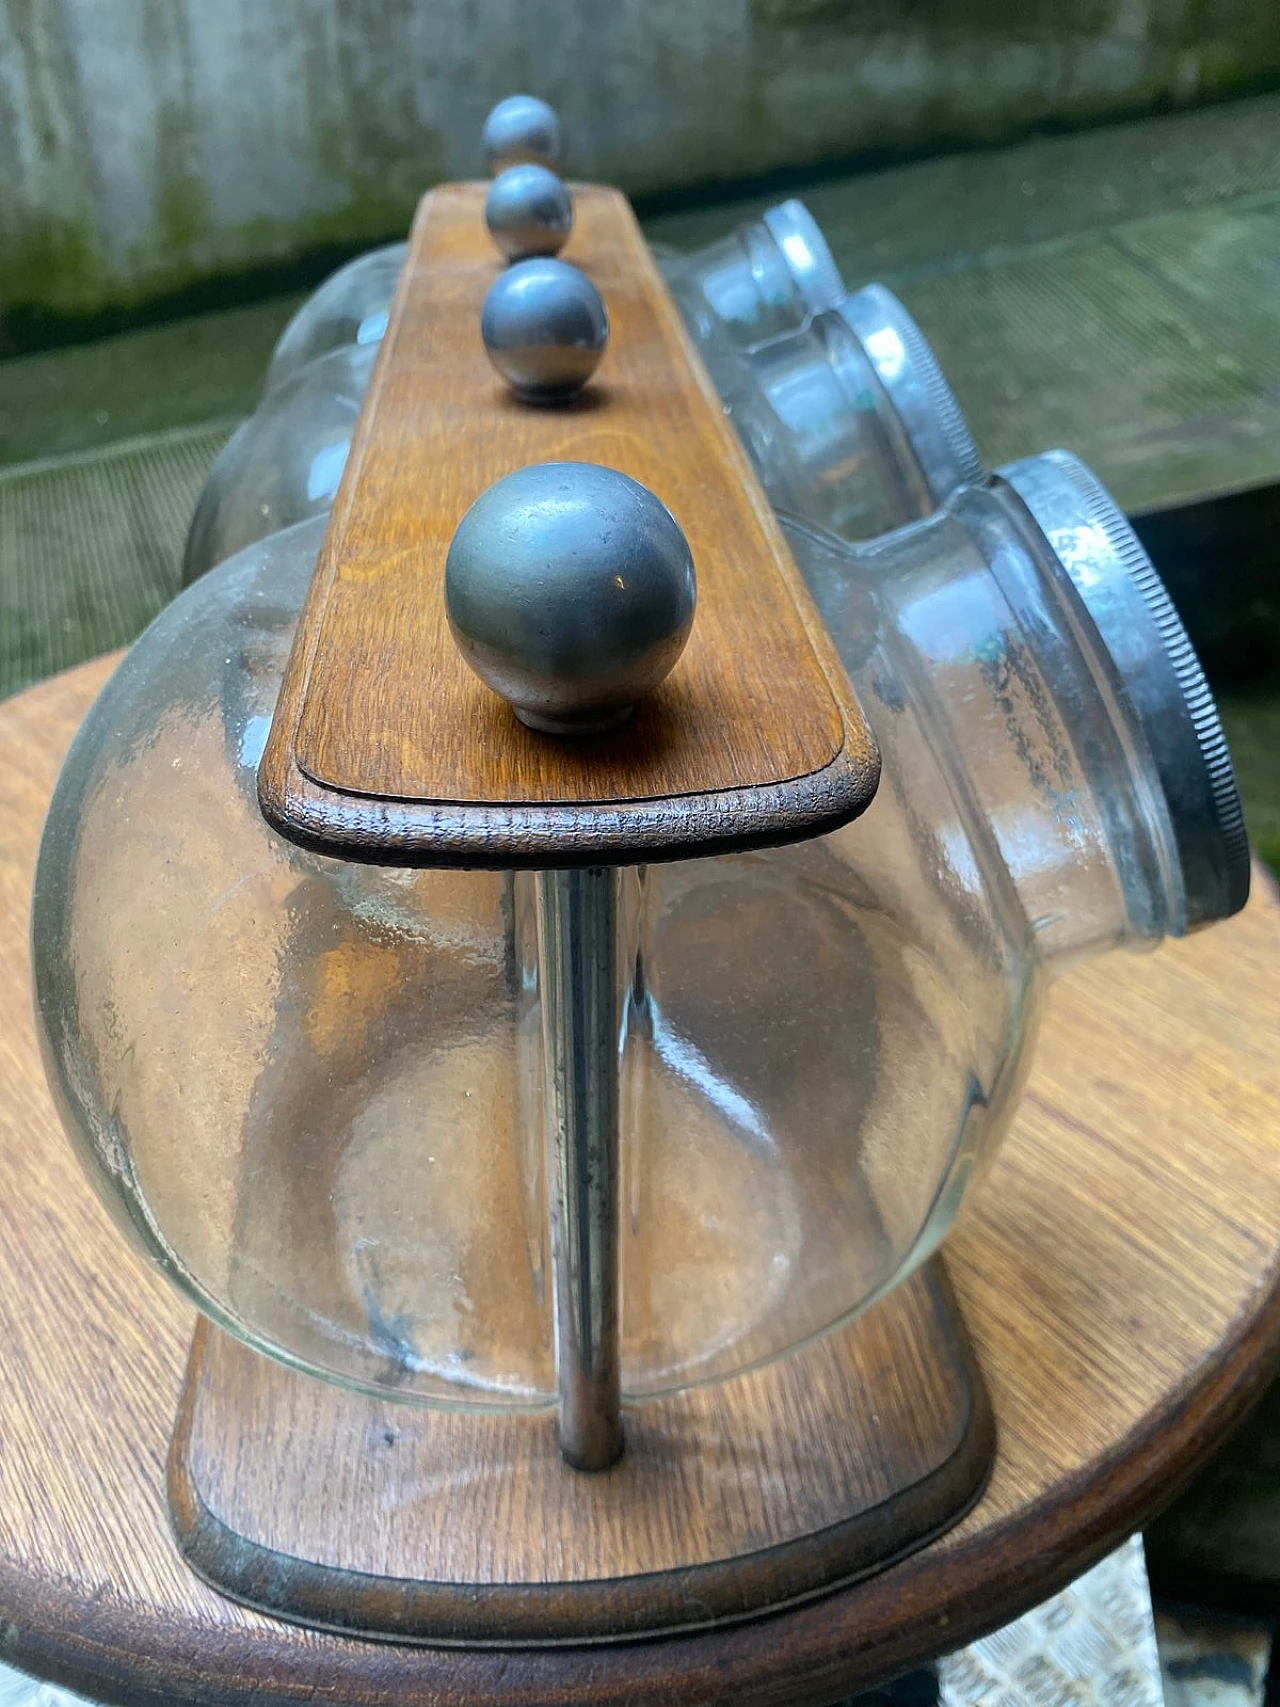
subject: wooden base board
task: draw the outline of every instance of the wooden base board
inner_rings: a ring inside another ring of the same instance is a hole
[[[746,1375],[628,1408],[624,1458],[608,1472],[588,1476],[566,1467],[556,1449],[554,1415],[444,1412],[369,1398],[290,1371],[203,1322],[196,1333],[169,1464],[169,1509],[183,1557],[212,1586],[263,1611],[318,1627],[395,1639],[487,1645],[580,1642],[715,1625],[811,1597],[908,1553],[955,1522],[978,1497],[995,1454],[994,1425],[983,1384],[941,1264],[936,1259],[866,1315],[800,1352]]]

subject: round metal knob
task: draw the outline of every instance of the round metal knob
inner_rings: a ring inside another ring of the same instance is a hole
[[[557,254],[569,237],[573,223],[572,203],[567,187],[556,174],[543,166],[527,163],[506,168],[494,180],[486,197],[485,218],[490,234],[507,261]]]
[[[445,574],[446,609],[454,638],[471,669],[512,704],[519,719],[534,729],[560,734],[592,734],[615,727],[671,670],[686,643],[695,611],[696,579],[688,542],[672,515],[647,488],[618,471],[592,464],[563,462],[528,466],[497,481],[465,513],[449,548]]]
[[[536,97],[518,93],[501,101],[489,113],[482,130],[482,142],[488,171],[493,175],[513,165],[526,162],[535,162],[554,169],[558,165],[561,147],[561,128],[558,116],[548,104]]]
[[[599,363],[607,342],[609,326],[604,302],[595,286],[575,267],[550,257],[518,262],[494,281],[485,298],[481,319],[482,337],[491,363],[524,401],[552,404],[570,399],[582,389]]]

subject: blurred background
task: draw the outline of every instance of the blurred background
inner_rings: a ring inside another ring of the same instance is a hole
[[[563,117],[568,172],[628,189],[653,241],[694,250],[788,195],[804,197],[851,288],[879,279],[899,294],[934,347],[989,466],[1063,443],[1094,467],[1130,515],[1174,593],[1220,697],[1257,852],[1280,865],[1280,8],[1275,0],[432,0],[0,0],[0,697],[131,638],[178,589],[183,540],[213,457],[257,402],[272,346],[306,294],[342,261],[405,233],[418,197],[435,180],[480,175],[479,128],[492,103],[518,88],[546,97]],[[1261,1701],[1280,1576],[1280,1398],[1275,1393],[1217,1466],[1146,1539],[1152,1579],[1169,1598],[1256,1622],[1181,1652],[1184,1683],[1208,1658],[1245,1693],[1184,1699]]]

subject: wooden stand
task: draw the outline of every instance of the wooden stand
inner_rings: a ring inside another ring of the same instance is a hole
[[[1239,1417],[1275,1368],[1280,1321],[1280,991],[1280,899],[1263,872],[1243,915],[1151,956],[1116,954],[1075,972],[1052,992],[1034,1070],[1009,1139],[947,1246],[947,1264],[989,1388],[999,1434],[990,1482],[970,1513],[938,1539],[864,1580],[777,1614],[639,1641],[506,1649],[361,1641],[265,1619],[205,1587],[181,1560],[170,1533],[163,1477],[190,1344],[194,1313],[126,1248],[81,1171],[49,1099],[31,1018],[27,937],[32,868],[45,806],[67,743],[111,666],[106,660],[52,680],[0,706],[0,1541],[0,1608],[7,1660],[99,1700],[158,1707],[180,1698],[213,1707],[291,1707],[303,1698],[367,1707],[675,1706],[730,1701],[740,1707],[830,1703],[1005,1622],[1056,1589],[1155,1513]]]
[[[169,1497],[179,1546],[191,1566],[221,1590],[278,1615],[326,1627],[399,1639],[516,1644],[612,1639],[741,1618],[827,1590],[913,1549],[963,1515],[988,1474],[995,1446],[990,1411],[940,1265],[935,1262],[854,1325],[753,1374],[627,1409],[627,1452],[609,1472],[582,1475],[561,1460],[552,1413],[520,1417],[434,1412],[360,1396],[291,1372],[202,1323],[197,1332],[169,1465]]]
[[[481,303],[502,266],[483,225],[484,185],[445,185],[423,198],[381,350],[292,648],[258,779],[263,812],[285,837],[339,859],[533,870],[538,873],[538,981],[553,1183],[547,1190],[560,1416],[412,1411],[353,1396],[274,1368],[215,1334],[198,1339],[170,1471],[171,1501],[183,1554],[217,1587],[289,1618],[386,1637],[508,1644],[612,1639],[744,1618],[847,1581],[953,1523],[977,1494],[993,1452],[990,1412],[938,1268],[844,1332],[748,1375],[625,1409],[620,1398],[617,900],[613,867],[799,841],[850,821],[874,796],[880,759],[853,690],[623,197],[601,186],[575,185],[575,231],[565,253],[604,292],[612,333],[600,377],[572,406],[529,408],[497,382],[479,338]],[[511,469],[544,462],[601,463],[645,484],[685,529],[698,580],[697,621],[676,667],[618,729],[568,740],[532,731],[468,667],[448,631],[442,585],[449,542],[470,504]]]
[[[517,401],[491,369],[478,330],[486,290],[503,267],[483,224],[485,185],[448,184],[424,197],[287,668],[258,778],[263,812],[282,835],[331,855],[403,865],[555,868],[649,862],[800,840],[848,822],[871,803],[879,774],[878,750],[838,656],[794,563],[776,517],[683,326],[624,196],[601,185],[574,185],[575,231],[562,256],[586,273],[606,298],[612,335],[598,376],[572,405],[539,408]],[[534,462],[601,463],[640,482],[665,504],[686,534],[698,581],[697,619],[677,666],[618,731],[565,741],[530,731],[469,669],[448,632],[442,588],[448,544],[468,507],[500,477]]]

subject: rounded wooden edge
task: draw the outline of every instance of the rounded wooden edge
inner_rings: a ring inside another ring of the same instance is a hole
[[[784,845],[830,833],[860,815],[873,801],[880,778],[880,755],[873,743],[859,749],[848,742],[826,768],[788,783],[657,800],[571,806],[457,805],[387,801],[338,793],[313,782],[290,757],[282,777],[269,752],[259,771],[259,801],[265,820],[284,838],[315,853],[372,864],[479,869],[538,869],[654,863]]]
[[[892,1676],[929,1654],[952,1650],[1006,1623],[1070,1581],[1165,1505],[1252,1403],[1280,1364],[1280,1291],[1273,1287],[1266,1305],[1230,1340],[1206,1380],[1178,1395],[1153,1426],[1071,1481],[1047,1506],[934,1556],[926,1549],[892,1568],[794,1608],[732,1626],[629,1643],[625,1663],[605,1667],[599,1646],[485,1649],[369,1642],[335,1634],[304,1643],[290,1626],[267,1621],[230,1642],[211,1630],[209,1644],[193,1653],[190,1628],[176,1628],[164,1644],[150,1621],[109,1605],[49,1604],[50,1586],[25,1577],[0,1583],[6,1618],[4,1659],[76,1691],[126,1707],[170,1707],[175,1696],[211,1707],[257,1707],[322,1691],[336,1701],[383,1707],[389,1699],[432,1707],[474,1707],[477,1700],[503,1707],[696,1706],[729,1698],[760,1707],[829,1703]],[[984,1558],[989,1567],[978,1575],[966,1568]],[[148,1668],[140,1674],[138,1654],[148,1654]]]
[[[870,1510],[804,1537],[739,1557],[632,1577],[544,1585],[452,1583],[394,1579],[320,1565],[255,1544],[228,1527],[205,1504],[188,1464],[188,1447],[208,1326],[202,1321],[197,1328],[167,1467],[168,1510],[178,1547],[188,1565],[214,1589],[271,1616],[329,1631],[388,1641],[469,1647],[518,1648],[590,1643],[606,1647],[623,1641],[684,1633],[760,1616],[819,1597],[906,1557],[959,1521],[982,1495],[994,1463],[996,1428],[987,1391],[942,1264],[935,1259],[926,1276],[936,1311],[936,1350],[950,1360],[957,1400],[955,1445],[931,1472]],[[804,1382],[802,1351],[795,1379]]]

